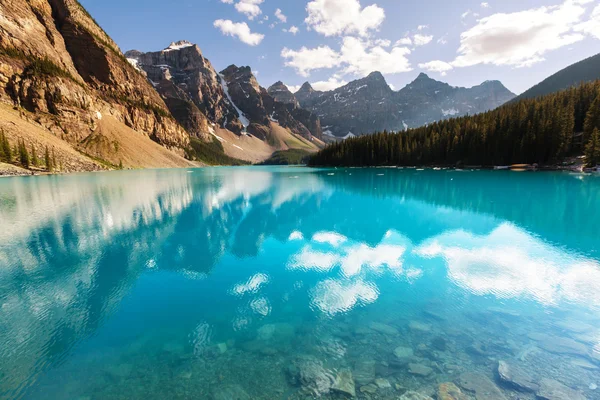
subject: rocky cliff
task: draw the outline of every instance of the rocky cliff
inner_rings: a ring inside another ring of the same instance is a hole
[[[498,81],[489,81],[472,88],[459,88],[450,86],[446,83],[434,80],[422,73],[411,83],[399,91],[393,91],[379,72],[374,72],[364,78],[357,80],[332,91],[322,92],[314,90],[307,81],[294,96],[302,106],[318,115],[322,123],[325,136],[336,138],[365,134],[386,130],[396,131],[424,125],[436,121],[462,115],[479,113],[498,107],[515,96]]]
[[[229,99],[222,84],[222,80],[208,59],[204,57],[199,47],[186,41],[174,42],[162,51],[144,53],[137,51],[128,51],[125,55],[132,64],[144,72],[157,91],[161,94],[174,117],[192,134],[198,136],[206,136],[209,131],[209,124],[214,123],[239,134],[244,128],[235,107]]]
[[[32,120],[81,151],[86,151],[86,139],[95,134],[104,117],[116,120],[125,129],[131,129],[180,154],[189,145],[189,136],[170,114],[165,103],[143,75],[128,63],[118,47],[76,0],[0,0],[0,101],[21,109],[22,116]],[[99,158],[113,155],[111,162],[118,161],[116,149],[107,148],[93,155]]]
[[[300,109],[296,103],[287,101],[281,101],[270,94],[274,92],[273,87],[267,90],[259,85],[252,72],[250,67],[239,67],[232,65],[220,72],[228,88],[229,93],[232,100],[248,119],[250,123],[247,131],[259,137],[264,136],[265,131],[264,127],[269,125],[269,121],[276,122],[283,127],[288,129],[293,133],[310,140],[314,137],[321,138],[320,122],[317,117],[309,111]]]

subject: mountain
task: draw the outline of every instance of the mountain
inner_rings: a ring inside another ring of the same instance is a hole
[[[131,64],[144,73],[163,99],[174,117],[195,138],[193,142],[195,148],[206,147],[203,143],[218,141],[217,146],[228,156],[253,162],[262,161],[270,156],[274,151],[298,148],[308,151],[315,151],[322,147],[319,119],[309,111],[300,109],[298,105],[276,100],[265,88],[261,87],[248,66],[239,67],[232,65],[218,73],[198,46],[186,41],[178,41],[160,51],[144,53],[136,50],[128,51],[125,55]]]
[[[589,82],[600,79],[600,54],[588,58],[571,65],[561,70],[542,81],[515,98],[514,101],[516,101],[527,98],[533,98],[566,89],[570,87],[578,86],[583,82]]]
[[[221,79],[208,59],[204,57],[199,47],[186,41],[178,41],[160,51],[143,53],[135,50],[126,52],[125,55],[131,64],[145,73],[150,82],[162,97],[174,116],[192,135],[205,138],[209,131],[209,123],[211,122],[230,130],[235,133],[240,134],[244,128],[237,111],[224,89]]]
[[[452,87],[446,83],[434,80],[422,72],[415,80],[399,91],[393,91],[386,82],[382,74],[378,72],[374,72],[366,77],[349,83],[335,90],[324,92],[314,90],[309,83],[305,83],[295,95],[301,106],[317,114],[321,120],[325,135],[337,138],[371,133],[386,130],[398,131],[420,126],[443,119],[486,111],[497,107],[516,96],[497,81],[488,81],[472,88]]]
[[[47,147],[57,158],[55,169],[65,172],[81,170],[97,170],[121,164],[127,167],[186,166],[191,164],[182,157],[189,143],[189,135],[170,114],[167,105],[142,74],[129,64],[114,41],[100,28],[76,0],[41,0],[33,2],[2,2],[0,24],[0,129],[4,130],[9,141],[13,145],[22,140],[27,149],[41,157]],[[34,165],[43,162],[40,157],[31,161]]]
[[[418,128],[393,133],[382,132],[331,145],[310,158],[309,164],[316,166],[411,166],[420,165],[443,166],[505,166],[514,164],[565,165],[565,158],[585,153],[585,163],[594,168],[600,158],[598,149],[600,122],[600,79],[569,90],[507,104],[488,112],[435,122]],[[491,89],[483,87],[486,92]]]

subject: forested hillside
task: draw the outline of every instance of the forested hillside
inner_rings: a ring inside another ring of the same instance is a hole
[[[518,163],[532,163],[547,164],[560,162],[568,155],[582,153],[585,149],[590,163],[600,156],[600,139],[597,134],[600,127],[600,80],[535,99],[527,99],[505,105],[492,111],[476,115],[441,121],[423,127],[396,133],[383,132],[373,135],[350,139],[330,146],[310,158],[309,164],[315,166],[368,166],[391,165],[504,165]]]
[[[557,72],[531,88],[512,100],[514,102],[527,98],[532,98],[553,93],[558,91],[567,89],[571,87],[577,86],[583,82],[591,82],[600,79],[600,54],[588,58],[571,65]]]

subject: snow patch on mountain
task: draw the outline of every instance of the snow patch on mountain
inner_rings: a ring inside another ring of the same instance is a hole
[[[447,110],[442,109],[442,114],[445,116],[452,116],[456,115],[460,113],[457,109],[453,108],[451,108]]]
[[[220,81],[224,92],[228,100],[232,105],[236,111],[238,115],[238,117],[243,126],[245,131],[248,126],[250,125],[250,121],[248,119],[244,114],[237,106],[233,101],[229,92],[228,86],[226,81],[223,75],[219,74]]]
[[[195,45],[187,41],[180,41],[178,42],[172,42],[168,47],[163,50],[167,52],[175,50],[179,50],[185,48],[194,46]]]

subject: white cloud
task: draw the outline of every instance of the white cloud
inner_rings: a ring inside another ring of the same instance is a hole
[[[417,28],[417,30],[421,31],[428,28],[430,27],[427,25],[419,25]]]
[[[395,46],[411,46],[413,43],[412,39],[409,37],[405,37],[403,38],[402,38],[397,41],[396,40]]]
[[[415,34],[413,37],[413,41],[415,46],[422,46],[427,44],[431,42],[434,36],[430,35]]]
[[[343,66],[342,73],[364,76],[374,71],[391,74],[413,70],[406,56],[411,52],[408,48],[395,45],[388,51],[382,46],[389,46],[390,42],[386,40],[367,41],[354,37],[345,37],[339,53],[326,45],[311,49],[304,47],[297,51],[284,48],[281,55],[286,61],[284,65],[295,68],[302,76],[308,76],[312,70]]]
[[[303,240],[304,238],[303,234],[299,231],[293,231],[290,235],[288,239],[290,241],[299,240]],[[287,86],[289,90],[290,90],[293,92],[290,86]]]
[[[303,47],[298,50],[293,50],[286,48],[282,50],[281,55],[285,60],[285,65],[296,69],[301,76],[308,76],[312,70],[327,68],[332,68],[340,65],[341,60],[339,54],[328,46],[319,46],[319,47],[311,49]]]
[[[600,266],[597,261],[568,253],[563,249],[552,246],[532,236],[528,232],[505,222],[486,236],[476,236],[463,231],[449,232],[428,240],[415,250],[415,253],[425,258],[442,257],[446,264],[451,281],[477,295],[492,295],[498,298],[531,298],[545,305],[557,304],[562,301],[575,302],[584,305],[595,307],[600,306]]]
[[[362,8],[359,0],[313,0],[308,3],[306,7],[309,16],[305,20],[306,24],[317,32],[327,36],[332,36],[348,34],[356,34],[362,36],[366,36],[369,31],[378,29],[385,18],[385,10],[375,4]]]
[[[295,35],[299,32],[299,28],[295,26],[292,26],[288,29],[283,29],[284,32],[287,32],[292,34]]]
[[[434,60],[436,61],[432,61],[425,63],[423,63],[419,64],[419,68],[425,69],[425,70],[433,72],[437,72],[442,74],[442,76],[445,76],[447,72],[448,71],[453,69],[452,65],[446,62],[438,60]]]
[[[337,77],[332,77],[325,81],[319,81],[312,83],[311,82],[311,86],[316,90],[319,91],[328,91],[336,89],[347,84],[348,82]]]
[[[589,0],[567,0],[561,6],[543,7],[512,13],[498,13],[478,20],[476,25],[461,34],[461,44],[458,51],[459,55],[452,64],[458,67],[469,66],[479,64],[486,64],[520,66],[527,66],[543,60],[543,55],[547,52],[574,43],[583,39],[583,35],[573,32],[573,25],[578,23],[585,12],[585,8],[581,4]]]
[[[340,313],[349,311],[357,305],[368,304],[375,302],[379,294],[377,287],[373,284],[360,280],[353,282],[342,281],[340,280],[328,279],[317,284],[312,294],[312,305],[324,313],[330,316]]]
[[[339,261],[339,257],[335,254],[316,251],[306,245],[298,254],[294,255],[287,265],[287,267],[291,269],[312,270],[316,270],[322,272],[330,271]]]
[[[479,5],[483,8],[489,8],[490,6],[488,2],[483,2]]]
[[[301,85],[289,85],[285,84],[292,93],[296,93],[301,87]]]
[[[225,20],[219,19],[214,22],[214,26],[220,30],[223,34],[228,36],[237,37],[241,41],[251,46],[255,46],[261,43],[264,38],[263,34],[256,33],[252,33],[249,27],[246,23],[235,23],[230,20]]]
[[[312,240],[319,243],[326,243],[334,247],[338,247],[341,244],[347,241],[347,238],[344,236],[335,232],[330,232],[325,231],[321,232],[318,232],[313,235]]]
[[[265,1],[263,0],[241,0],[234,5],[237,11],[246,15],[248,19],[252,20],[259,15],[262,14],[262,10],[261,10],[259,5]]]
[[[405,47],[394,47],[389,51],[378,45],[370,48],[370,43],[366,42],[354,37],[344,37],[341,52],[341,59],[343,63],[347,65],[343,72],[363,76],[375,71],[391,74],[410,71],[412,69],[406,56],[412,51]]]
[[[275,16],[283,23],[286,23],[287,21],[287,17],[283,14],[282,10],[278,8],[275,12]]]
[[[262,285],[268,283],[269,279],[267,275],[262,273],[258,273],[249,278],[247,282],[238,284],[234,286],[232,292],[237,295],[243,295],[247,293],[257,293],[260,289]]]
[[[592,12],[591,16],[589,20],[580,24],[576,25],[574,29],[575,31],[585,33],[598,39],[600,39],[600,5],[597,5]]]

